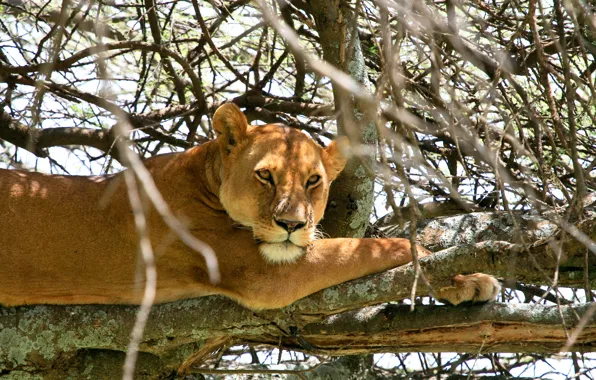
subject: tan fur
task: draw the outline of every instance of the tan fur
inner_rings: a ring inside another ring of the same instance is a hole
[[[322,149],[305,135],[286,126],[270,125],[259,127],[248,126],[245,117],[235,105],[227,104],[219,108],[214,117],[214,127],[219,137],[215,140],[181,153],[157,156],[144,161],[168,205],[188,226],[191,232],[214,249],[220,265],[221,282],[216,285],[209,283],[204,261],[200,254],[189,249],[169,230],[153,209],[148,215],[148,229],[155,251],[158,274],[157,303],[212,294],[224,294],[251,308],[271,308],[282,307],[323,288],[352,279],[407,263],[411,260],[409,240],[400,239],[330,239],[314,240],[314,228],[323,215],[330,184],[346,163],[336,143]],[[142,291],[142,262],[137,253],[135,230],[122,175],[99,177],[56,176],[20,171],[0,170],[0,303],[8,306],[30,304],[140,303]],[[452,302],[494,299],[499,284],[489,275],[458,276],[453,286],[439,294]],[[421,257],[430,253],[423,248],[418,247]]]

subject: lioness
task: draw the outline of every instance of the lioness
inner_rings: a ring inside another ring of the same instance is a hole
[[[249,126],[243,113],[234,104],[225,104],[216,111],[212,122],[218,139],[180,153],[161,155],[146,160],[145,164],[170,208],[184,221],[195,236],[212,247],[217,256],[221,273],[221,283],[210,284],[203,257],[179,241],[154,210],[148,217],[148,230],[155,249],[158,274],[156,303],[215,294],[225,295],[252,309],[279,308],[326,287],[411,262],[410,243],[404,239],[315,239],[315,226],[323,216],[330,185],[344,167],[345,161],[335,142],[323,149],[300,131],[281,125]],[[132,304],[141,302],[142,288],[139,284],[139,263],[134,223],[122,174],[103,177],[90,177],[50,175],[14,170],[0,170],[0,304],[7,306],[34,304]],[[439,296],[455,304],[464,301],[485,301],[493,299],[499,290],[499,284],[493,277],[482,274],[455,277],[454,286],[439,290]],[[425,248],[416,247],[420,257],[430,254]]]

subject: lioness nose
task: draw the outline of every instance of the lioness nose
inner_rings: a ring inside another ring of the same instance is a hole
[[[305,223],[300,221],[295,221],[280,219],[274,219],[275,223],[286,230],[289,234],[305,226]]]

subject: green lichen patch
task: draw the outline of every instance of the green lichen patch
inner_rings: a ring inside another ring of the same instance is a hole
[[[368,281],[363,281],[356,284],[348,288],[348,296],[351,297],[355,295],[360,299],[369,300],[375,299],[377,296],[377,292],[376,283],[370,280],[366,280]]]
[[[99,348],[107,347],[114,348],[114,338],[122,331],[119,323],[109,317],[105,311],[101,310],[83,312],[81,308],[73,307],[61,309],[61,313],[56,313],[56,307],[44,306],[37,306],[32,308],[14,309],[4,309],[4,312],[12,313],[15,317],[15,326],[5,326],[0,323],[0,360],[5,363],[11,363],[11,368],[20,368],[30,365],[43,365],[50,362],[63,352],[72,352],[80,348],[94,347]]]
[[[326,303],[330,305],[333,305],[337,303],[341,300],[341,296],[338,290],[332,288],[328,288],[324,290],[323,291],[323,298]]]

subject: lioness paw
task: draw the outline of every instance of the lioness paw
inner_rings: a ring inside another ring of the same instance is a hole
[[[437,295],[439,300],[443,300],[452,304],[457,305],[463,302],[484,302],[493,301],[501,290],[501,286],[497,279],[490,275],[479,273],[468,275],[458,275],[453,278],[453,285],[439,289]]]

